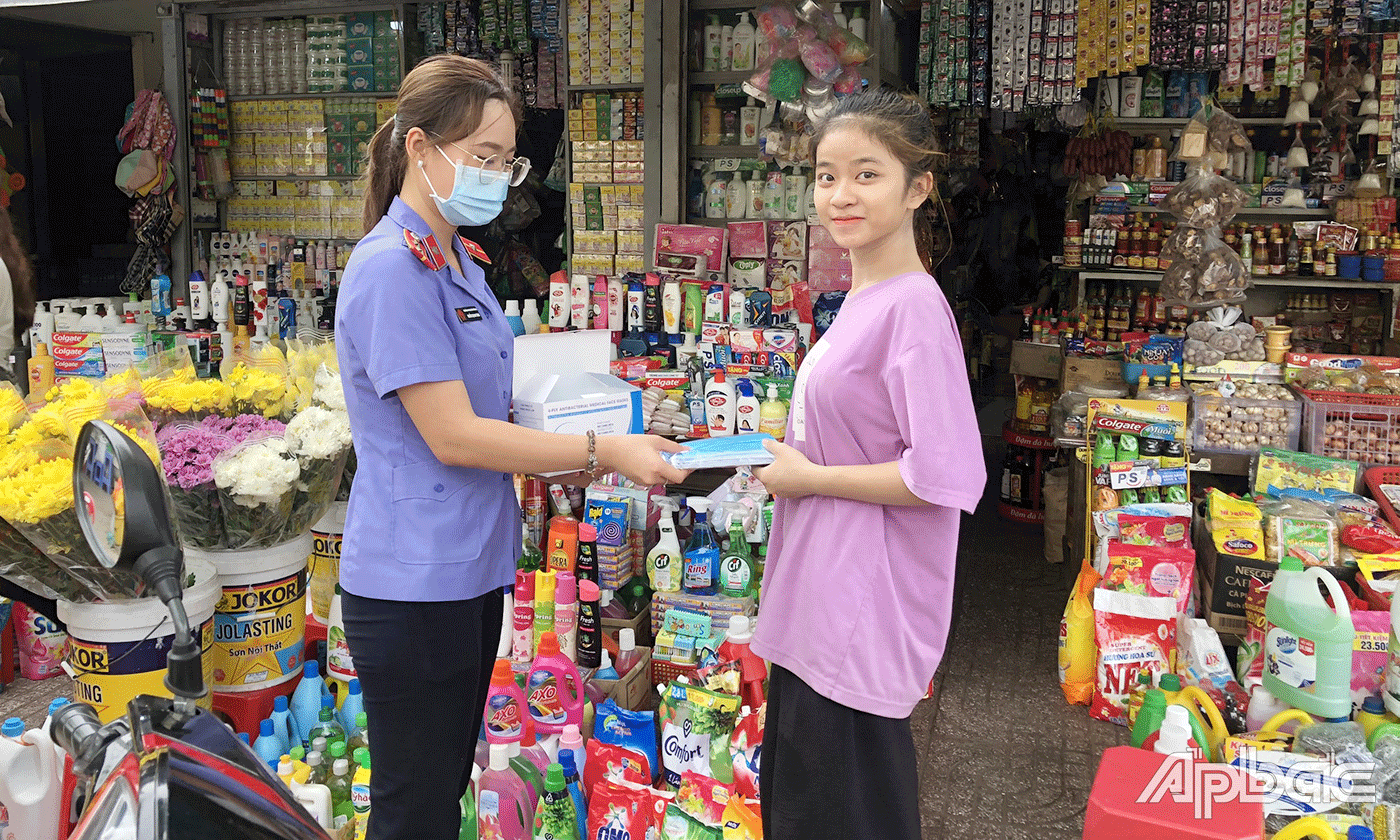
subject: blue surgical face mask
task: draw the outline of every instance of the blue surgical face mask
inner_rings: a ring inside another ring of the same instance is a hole
[[[490,183],[482,183],[484,174],[488,179],[501,173],[484,173],[482,168],[453,162],[440,147],[438,151],[456,168],[451,193],[446,197],[439,196],[428,177],[423,163],[419,160],[419,167],[429,188],[431,196],[444,220],[455,226],[483,226],[495,219],[502,211],[509,187],[509,177],[497,177]]]

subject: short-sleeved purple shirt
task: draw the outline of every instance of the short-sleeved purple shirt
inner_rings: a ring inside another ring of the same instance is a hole
[[[896,462],[907,487],[928,506],[883,506],[822,495],[777,500],[754,652],[794,673],[821,695],[860,711],[893,718],[908,717],[926,689],[940,661],[948,635],[961,510],[974,511],[987,477],[956,321],[936,281],[925,273],[892,277],[847,298],[835,322],[807,355],[795,383],[786,441],[819,465],[863,465]]]
[[[452,243],[466,276],[447,266],[435,271],[417,257],[406,241],[405,229],[426,240],[432,233],[427,223],[397,197],[376,227],[357,245],[344,272],[336,309],[337,350],[357,459],[340,558],[340,583],[347,592],[364,597],[404,601],[466,600],[512,583],[515,562],[521,549],[519,508],[510,474],[445,465],[436,458],[411,420],[396,392],[401,387],[424,382],[461,380],[467,388],[474,412],[481,417],[507,421],[511,398],[513,335],[481,269],[457,240]]]

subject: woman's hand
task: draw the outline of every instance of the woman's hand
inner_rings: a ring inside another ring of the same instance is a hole
[[[661,456],[661,452],[682,452],[687,448],[659,435],[640,434],[636,435],[606,435],[597,437],[596,450],[599,462],[605,471],[618,473],[644,486],[682,482],[691,471],[678,469],[667,463]]]
[[[775,440],[764,440],[764,447],[776,456],[773,464],[753,469],[753,473],[773,495],[788,498],[798,498],[815,493],[815,479],[817,467],[803,454],[795,448]]]

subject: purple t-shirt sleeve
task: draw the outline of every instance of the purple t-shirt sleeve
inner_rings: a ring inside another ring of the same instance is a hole
[[[378,396],[383,399],[402,387],[425,382],[460,380],[460,365],[453,351],[455,342],[450,329],[439,280],[405,248],[402,254],[391,251],[372,255],[356,274],[356,280],[363,285],[356,289],[349,302],[351,310],[341,317],[341,328],[350,327],[350,337]]]
[[[909,490],[925,502],[974,512],[985,483],[985,468],[959,333],[948,305],[941,299],[911,301],[895,320],[903,322],[895,332],[895,342],[885,376],[898,428],[905,447],[898,459],[899,472]]]

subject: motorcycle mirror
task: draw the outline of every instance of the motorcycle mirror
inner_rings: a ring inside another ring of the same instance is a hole
[[[163,479],[147,454],[131,439],[107,423],[93,420],[86,423],[81,429],[77,443],[73,479],[74,496],[80,527],[89,546],[105,567],[134,567],[137,560],[152,550],[177,546],[167,507]],[[148,579],[146,584],[157,590],[156,582]]]

